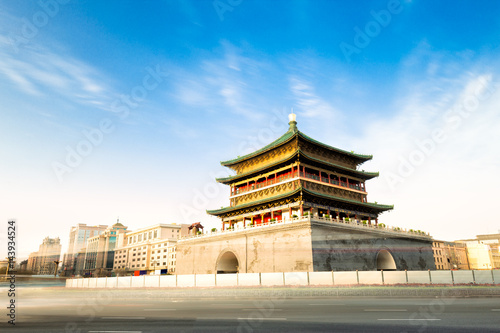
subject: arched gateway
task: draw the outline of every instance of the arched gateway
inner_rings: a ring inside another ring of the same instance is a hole
[[[391,270],[396,270],[396,264],[393,257],[389,251],[385,250],[380,250],[378,254],[377,255],[377,270],[386,270],[384,271]]]
[[[217,274],[232,273],[238,273],[239,265],[238,259],[234,253],[230,251],[226,251],[221,255],[217,261],[217,265],[216,268]]]

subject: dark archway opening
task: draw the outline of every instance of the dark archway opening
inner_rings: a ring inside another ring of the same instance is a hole
[[[234,253],[229,251],[223,254],[219,259],[217,263],[217,274],[219,274],[238,273],[239,265],[238,260]]]
[[[385,250],[380,250],[377,256],[377,270],[392,271],[394,271],[398,268],[396,268],[396,264],[393,257],[389,251]]]

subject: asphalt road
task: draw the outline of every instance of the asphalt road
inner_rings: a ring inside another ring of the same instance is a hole
[[[87,292],[49,289],[30,292],[26,288],[16,299],[16,324],[12,332],[106,332],[110,333],[155,332],[500,332],[500,297],[454,298],[428,297],[400,298],[368,297],[292,297],[288,296],[244,297],[223,296],[198,298],[192,297],[173,298],[153,297],[156,291],[150,290],[142,296],[140,292],[116,291],[110,293],[96,290]],[[12,328],[2,319],[0,332],[8,332]]]

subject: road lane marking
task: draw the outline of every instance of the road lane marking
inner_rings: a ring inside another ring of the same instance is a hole
[[[439,321],[442,319],[413,319],[407,318],[409,319],[378,319],[376,320],[383,321],[415,321]]]
[[[344,305],[346,304],[336,303],[324,303],[322,304],[309,304],[307,305],[314,306],[325,306],[340,305]]]
[[[500,309],[491,309],[491,311],[500,311]]]
[[[288,319],[286,318],[265,318],[261,317],[257,318],[251,317],[249,318],[237,318],[237,320],[256,320],[260,321],[262,320],[281,321],[285,321]]]
[[[123,320],[121,319],[129,320],[133,320],[146,319],[146,317],[123,317],[117,316],[119,317],[101,317],[101,319],[114,319]]]
[[[142,333],[142,331],[88,331],[88,333]]]
[[[283,311],[283,309],[271,309],[255,308],[243,308],[245,309],[241,309],[241,311],[247,311],[262,310],[266,310],[270,312],[275,311]]]
[[[175,311],[178,309],[163,309],[158,308],[154,309],[144,309],[144,311]]]
[[[405,312],[408,310],[406,309],[364,309],[365,312]]]

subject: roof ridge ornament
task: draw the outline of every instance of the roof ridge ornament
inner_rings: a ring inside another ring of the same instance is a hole
[[[296,114],[293,113],[293,109],[292,107],[291,112],[288,117],[289,119],[289,126],[290,124],[289,130],[290,132],[294,132],[294,133],[298,132],[296,117]]]

